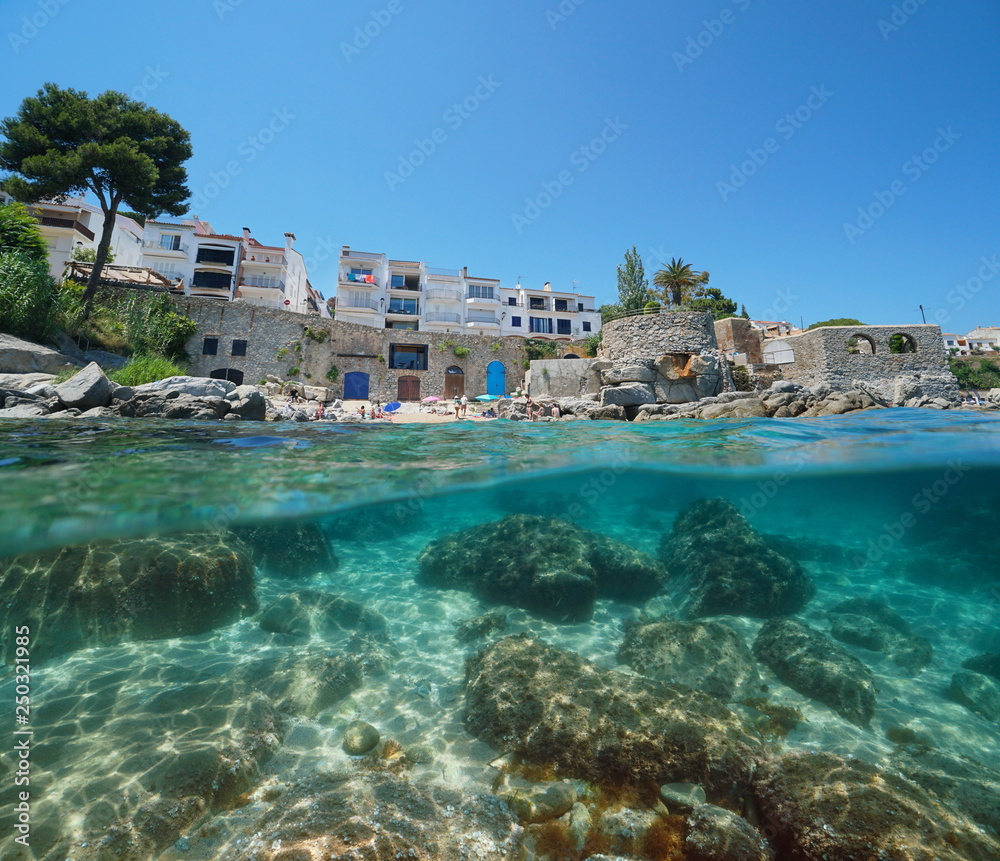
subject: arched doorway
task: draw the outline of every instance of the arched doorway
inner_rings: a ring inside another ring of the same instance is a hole
[[[445,372],[443,392],[443,396],[446,400],[461,397],[465,394],[465,385],[464,372],[459,366],[450,366]]]
[[[576,354],[572,353],[568,353],[564,355],[560,358],[567,359],[577,359],[581,358]]]
[[[506,370],[504,364],[499,361],[492,361],[487,367],[487,394],[503,397],[506,393]]]
[[[420,378],[415,376],[400,376],[398,379],[397,400],[402,401],[420,401]]]
[[[226,380],[237,385],[243,385],[244,379],[244,372],[233,368],[214,369],[209,376],[213,379]]]
[[[846,342],[847,352],[852,355],[874,356],[876,352],[875,341],[869,336],[862,333],[857,333],[850,336]]]
[[[367,400],[369,397],[369,374],[362,372],[347,372],[344,377],[344,399],[351,400]]]

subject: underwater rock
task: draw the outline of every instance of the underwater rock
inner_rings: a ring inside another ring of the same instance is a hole
[[[873,675],[866,666],[824,635],[801,623],[790,618],[769,619],[762,627],[753,645],[753,654],[763,663],[770,667],[780,680],[800,693],[827,705],[847,720],[859,726],[867,727],[873,717],[876,703],[876,689]]]
[[[506,627],[508,615],[501,611],[492,611],[457,623],[455,637],[460,642],[465,643],[485,637]]]
[[[951,809],[960,812],[995,834],[1000,833],[1000,772],[967,758],[940,751],[912,749],[899,753],[892,759],[892,765],[905,776],[932,793]]]
[[[701,804],[687,818],[688,831],[685,840],[686,858],[690,861],[772,861],[775,853],[764,838],[746,820],[734,813],[713,805]]]
[[[981,655],[975,656],[962,663],[962,668],[993,677],[995,679],[1000,680],[1000,653],[989,653]]]
[[[947,695],[948,698],[989,721],[1000,722],[1000,687],[988,677],[979,673],[969,672],[954,673]]]
[[[687,622],[665,621],[650,624],[629,626],[618,652],[618,659],[648,677],[670,683],[675,683],[703,691],[725,702],[752,696],[760,691],[761,683],[754,658],[740,635],[723,623],[716,621]]]
[[[531,791],[512,790],[500,793],[500,797],[507,803],[521,822],[525,824],[539,823],[555,819],[569,812],[577,802],[577,793],[572,784],[567,782],[559,782],[536,788]]]
[[[798,612],[815,594],[816,586],[797,562],[778,553],[753,529],[732,503],[724,499],[706,499],[694,503],[679,514],[670,533],[662,536],[659,553],[672,579],[686,585],[685,611],[688,616],[738,615],[765,618]]]
[[[494,795],[472,795],[423,783],[417,783],[385,772],[345,779],[339,775],[321,775],[296,781],[278,804],[270,806],[247,825],[246,833],[254,835],[252,840],[236,841],[218,856],[220,861],[301,861],[321,858],[325,861],[396,861],[403,858],[416,861],[518,861],[524,857],[523,831],[506,804]]]
[[[371,632],[384,633],[387,628],[387,621],[381,614],[356,602],[328,593],[315,590],[297,590],[280,597],[265,609],[260,620],[260,627],[265,631],[307,638],[314,635],[326,639],[335,634],[345,631]]]
[[[403,754],[406,760],[413,764],[425,764],[432,763],[436,758],[436,751],[429,744],[417,743],[406,747]]]
[[[931,662],[933,652],[931,644],[925,638],[912,636],[908,624],[885,604],[871,599],[850,599],[835,606],[828,612],[832,622],[831,635],[839,641],[886,654],[897,664],[914,674]]]
[[[366,754],[377,746],[380,740],[380,734],[374,726],[364,721],[356,720],[349,724],[345,731],[342,745],[345,752],[352,756],[358,756]]]
[[[889,858],[904,861],[933,858],[942,861],[986,861],[1000,857],[1000,844],[961,813],[947,809],[935,796],[896,773],[859,760],[844,758],[825,753],[789,754],[763,764],[755,778],[754,789],[759,811],[778,856],[796,861],[811,859],[868,859]]]
[[[707,799],[704,789],[697,784],[681,783],[671,783],[660,786],[660,797],[671,813],[680,814],[690,813],[697,807],[706,803]]]
[[[74,546],[0,561],[0,593],[7,597],[2,612],[7,631],[14,625],[29,625],[35,636],[31,652],[35,663],[82,648],[111,645],[129,640],[148,640],[199,634],[234,622],[256,611],[253,565],[243,549],[221,534],[193,533]],[[13,660],[13,637],[1,645],[4,662]]]
[[[466,664],[466,727],[471,734],[499,749],[519,753],[528,763],[552,765],[563,776],[587,779],[601,785],[636,785],[646,781],[699,783],[713,797],[737,798],[747,784],[756,761],[763,753],[762,743],[745,732],[740,719],[716,700],[705,694],[602,668],[573,653],[525,636],[503,638],[469,658]]]
[[[282,523],[243,527],[232,527],[231,531],[249,547],[255,564],[273,576],[289,579],[305,579],[316,574],[334,572],[339,566],[339,562],[318,524],[307,522],[287,521]]]
[[[445,589],[469,590],[485,603],[514,605],[556,622],[579,622],[592,618],[595,598],[609,598],[626,601],[643,601],[661,589],[665,573],[659,561],[607,537],[580,529],[569,522],[531,515],[509,515],[498,522],[479,525],[431,542],[420,555],[417,583]]]

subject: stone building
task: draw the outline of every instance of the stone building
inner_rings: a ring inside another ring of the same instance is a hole
[[[763,364],[763,332],[752,325],[752,321],[738,317],[732,317],[714,322],[715,333],[719,348],[737,364],[744,364],[755,365]]]
[[[522,382],[526,357],[521,339],[376,328],[255,306],[241,301],[224,302],[188,297],[176,297],[177,309],[197,322],[198,332],[188,343],[191,373],[255,385],[269,375],[328,388],[332,396],[359,399],[417,401],[429,396],[449,398],[465,394],[472,398],[484,394],[506,395]]]

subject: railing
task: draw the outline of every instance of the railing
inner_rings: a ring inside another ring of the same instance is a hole
[[[340,300],[339,298],[337,305],[337,309],[346,309],[348,308],[378,310],[378,305],[373,301],[351,300]]]
[[[447,312],[429,312],[425,314],[426,322],[460,323],[461,323],[461,315]]]
[[[55,227],[75,230],[93,242],[95,237],[95,233],[79,222],[72,219],[65,219],[48,216],[42,216],[38,218],[39,223],[45,226]]]
[[[279,252],[275,252],[269,253],[258,250],[253,250],[246,259],[244,263],[262,265],[285,265],[286,261],[284,255]]]
[[[471,294],[466,294],[467,302],[481,302],[500,303],[500,298],[497,296],[478,296]]]
[[[482,315],[470,314],[465,318],[469,324],[492,324],[499,325],[500,321],[495,315]]]
[[[275,289],[285,292],[285,284],[279,279],[272,276],[250,275],[241,278],[240,281],[241,286],[245,286],[261,288]]]
[[[548,311],[549,307],[544,303],[537,303],[539,304],[531,303],[528,306],[528,310],[537,311]]]
[[[461,271],[452,269],[427,267],[426,271],[430,275],[453,277],[461,277]]]
[[[346,284],[356,285],[362,287],[375,288],[379,288],[380,284],[377,276],[372,276],[372,282],[365,281],[353,280],[349,278],[350,273],[345,272],[340,275],[339,280]]]
[[[391,314],[411,316],[419,316],[419,303],[411,306],[394,306],[391,302],[386,312],[387,314]]]
[[[175,248],[163,246],[159,241],[143,241],[143,247],[154,251],[165,252],[174,252],[187,254],[188,249],[188,245],[182,243]]]
[[[347,252],[342,252],[342,258],[347,259],[356,259],[377,261],[381,261],[384,255],[376,253],[369,253],[363,252],[349,251]]]
[[[441,299],[439,300],[461,301],[463,297],[462,291],[437,287],[439,288],[428,288],[426,292],[426,296],[428,300]]]
[[[389,289],[392,290],[414,292],[419,292],[423,290],[423,285],[419,284],[416,286],[405,286],[392,285],[390,281]]]

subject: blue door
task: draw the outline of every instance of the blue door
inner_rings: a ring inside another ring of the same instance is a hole
[[[349,400],[367,400],[369,397],[369,374],[361,372],[347,372],[344,377],[344,399]]]
[[[487,368],[487,394],[503,397],[506,393],[506,369],[502,362],[498,361],[492,361]]]

